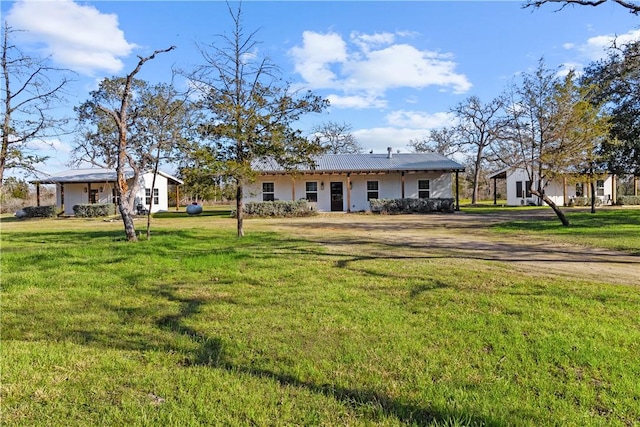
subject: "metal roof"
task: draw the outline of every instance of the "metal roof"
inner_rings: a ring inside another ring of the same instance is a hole
[[[368,153],[370,154],[327,154],[314,157],[316,167],[312,168],[307,165],[302,165],[294,170],[304,173],[336,173],[359,172],[384,172],[417,171],[464,171],[464,166],[442,155],[435,153],[399,153],[390,155]],[[261,159],[253,162],[252,166],[255,171],[263,173],[289,173],[273,159]]]
[[[117,177],[116,171],[113,169],[95,168],[90,168],[86,169],[77,169],[69,170],[49,175],[36,181],[42,184],[69,183],[88,183],[111,182],[115,182]],[[158,170],[158,174],[163,176],[175,184],[182,184],[183,181],[168,174]],[[132,178],[134,174],[132,170],[126,170],[125,175],[126,179]]]

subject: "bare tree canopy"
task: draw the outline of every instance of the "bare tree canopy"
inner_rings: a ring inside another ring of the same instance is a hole
[[[569,5],[592,6],[598,6],[607,2],[615,3],[627,9],[631,13],[636,15],[640,14],[640,2],[627,0],[528,0],[524,3],[523,8],[533,7],[534,8],[539,8],[545,4],[555,3],[560,4],[559,11]]]
[[[441,154],[447,157],[462,151],[458,139],[458,133],[454,127],[446,127],[439,129],[432,129],[426,137],[419,139],[410,140],[408,146],[415,152],[433,152]]]
[[[70,81],[67,76],[69,71],[50,66],[46,58],[38,58],[27,55],[11,42],[10,35],[16,31],[4,23],[0,64],[2,80],[0,90],[2,105],[2,140],[0,150],[0,192],[5,171],[11,169],[33,170],[34,165],[47,159],[29,149],[29,143],[36,141],[47,143],[47,139],[65,133],[63,128],[68,120],[56,116],[54,109],[63,104],[66,87]],[[60,75],[60,71],[65,72],[56,81],[52,75]]]
[[[352,126],[344,122],[341,123],[330,121],[313,128],[312,132],[317,141],[326,153],[335,154],[352,154],[361,153],[363,149],[352,134]]]

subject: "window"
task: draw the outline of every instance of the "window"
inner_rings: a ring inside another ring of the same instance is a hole
[[[379,194],[378,192],[379,188],[378,181],[367,181],[367,201],[371,200],[372,199],[377,199],[379,198]]]
[[[517,181],[516,184],[516,197],[518,198],[531,197],[532,195],[530,190],[531,188],[531,181]]]
[[[430,185],[429,180],[418,180],[418,197],[421,198],[429,198],[430,194],[429,193]]]
[[[270,182],[266,182],[262,184],[263,200],[264,201],[274,201],[275,199],[275,187],[274,183]]]
[[[596,195],[599,196],[604,196],[604,180],[597,180],[596,183]]]
[[[306,182],[306,200],[310,202],[316,202],[318,201],[318,197],[317,193],[318,189],[318,185],[317,182]]]
[[[584,190],[583,183],[577,183],[575,192],[576,197],[582,197],[584,194]]]
[[[151,205],[151,189],[147,188],[145,188],[145,203],[147,206]],[[159,202],[159,191],[156,187],[153,190],[153,204],[158,206]]]
[[[99,203],[99,194],[98,189],[91,189],[89,195],[89,203],[91,204],[95,204]]]

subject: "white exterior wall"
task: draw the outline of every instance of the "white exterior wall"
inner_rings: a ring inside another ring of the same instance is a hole
[[[529,179],[528,175],[524,169],[515,169],[507,172],[506,182],[507,184],[507,204],[514,206],[526,205],[530,202],[537,203],[537,197],[533,196],[526,198],[517,197],[517,193],[516,182],[521,181],[525,184]],[[546,195],[556,204],[560,206],[565,204],[564,196],[565,192],[563,179],[559,178],[548,183],[545,188]],[[604,195],[599,197],[605,203],[610,203],[613,196],[613,180],[611,175],[607,175],[604,179]],[[567,204],[571,198],[576,197],[576,179],[569,179],[566,188]],[[584,179],[582,179],[585,198],[590,192],[588,181]],[[523,191],[526,191],[524,184]],[[538,179],[534,176],[534,180]]]
[[[507,172],[506,180],[507,186],[507,205],[516,206],[526,205],[530,203],[537,203],[537,197],[533,196],[529,197],[530,198],[517,197],[517,191],[516,182],[521,182],[525,183],[530,180],[530,179],[525,169],[513,169],[508,171]],[[526,196],[526,184],[523,184],[523,191]]]
[[[402,175],[400,171],[391,173],[369,174],[352,174],[350,178],[351,190],[347,188],[347,174],[335,174],[299,175],[295,179],[287,175],[269,175],[259,177],[256,182],[245,187],[244,198],[246,202],[263,202],[262,183],[267,182],[274,182],[274,196],[276,200],[290,201],[296,199],[306,199],[306,182],[317,182],[318,195],[317,210],[327,212],[331,211],[331,182],[341,182],[343,186],[343,211],[347,211],[349,207],[352,212],[371,210],[367,198],[367,181],[378,181],[378,199],[394,199],[402,197]],[[452,180],[451,173],[429,172],[423,173],[405,173],[405,198],[418,198],[418,180],[425,179],[430,180],[430,198],[452,198]],[[346,206],[349,200],[350,206]]]
[[[158,189],[159,194],[158,199],[158,204],[154,203],[151,209],[152,213],[168,210],[168,181],[166,177],[159,174],[156,177],[155,188]],[[142,176],[142,182],[136,198],[143,204],[145,204],[146,209],[149,209],[149,204],[146,204],[145,189],[147,188],[151,189],[153,182],[153,173],[147,173]],[[150,194],[154,194],[152,190]]]
[[[63,184],[56,184],[56,197],[58,209],[62,209],[64,197],[64,215],[74,215],[73,206],[80,204],[89,204],[90,190],[98,190],[98,203],[103,204],[113,203],[113,195],[114,183],[91,183],[90,187],[87,183],[67,183]]]
[[[115,183],[111,182],[106,182],[99,183],[95,182],[90,184],[84,183],[74,183],[56,184],[56,194],[58,208],[62,209],[63,202],[62,198],[64,197],[64,215],[74,215],[73,206],[80,204],[88,204],[89,200],[90,190],[98,190],[98,204],[105,204],[114,203],[114,193]],[[153,205],[152,212],[164,211],[168,210],[168,179],[164,176],[158,174],[156,180],[155,186],[159,191],[159,203]],[[151,188],[153,177],[153,173],[148,173],[143,175],[141,185],[136,196],[136,202],[145,203],[145,188]],[[62,196],[61,186],[63,186],[64,196]],[[150,206],[146,206],[148,210]]]

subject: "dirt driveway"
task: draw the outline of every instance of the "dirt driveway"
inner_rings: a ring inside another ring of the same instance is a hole
[[[530,217],[554,218],[552,211],[506,211],[502,213],[489,215],[467,214],[463,212],[452,214],[408,215],[397,215],[322,214],[316,218],[290,219],[279,223],[276,227],[294,235],[307,238],[327,246],[332,251],[347,254],[352,254],[366,251],[367,256],[388,256],[390,252],[398,256],[410,254],[422,257],[471,259],[503,262],[512,266],[515,270],[526,274],[589,279],[604,283],[632,285],[640,285],[640,257],[621,252],[583,246],[545,241],[542,237],[501,235],[490,230],[489,226],[495,223]]]

